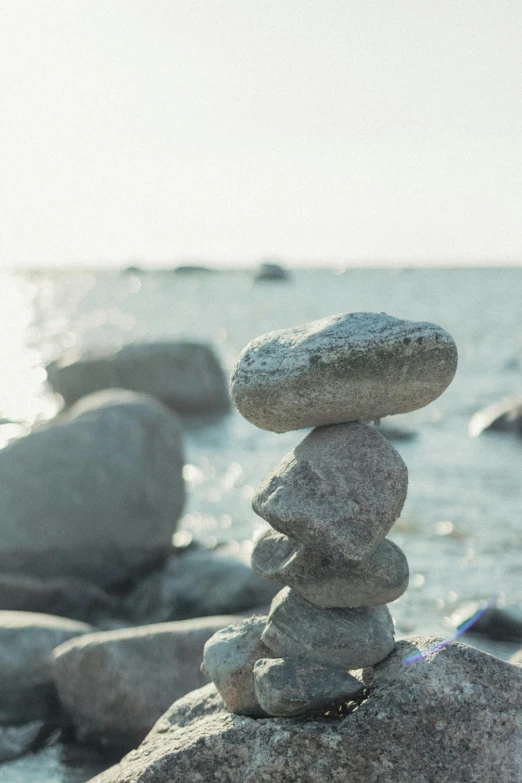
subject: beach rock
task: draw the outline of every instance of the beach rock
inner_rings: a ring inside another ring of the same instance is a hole
[[[321,717],[256,720],[227,712],[213,684],[194,692],[170,707],[141,746],[90,783],[201,783],[212,780],[216,783],[316,783],[326,779],[332,783],[465,783],[520,783],[522,767],[522,670],[466,646],[454,642],[409,665],[402,665],[405,658],[433,648],[440,640],[422,637],[399,641],[390,657],[373,669],[362,673],[362,681],[369,687],[368,696],[356,710],[337,720]]]
[[[116,351],[73,353],[65,354],[47,367],[48,380],[54,391],[61,395],[67,407],[84,396],[103,389],[122,388],[151,395],[179,413],[195,414],[222,413],[229,408],[229,398],[226,379],[222,368],[212,348],[206,344],[191,342],[132,343]]]
[[[277,530],[299,540],[307,547],[334,561],[346,561],[358,564],[367,557],[380,539],[384,537],[399,516],[406,497],[408,477],[405,464],[393,446],[373,428],[360,423],[349,423],[315,429],[272,470],[260,485],[253,499],[253,509]]]
[[[260,640],[267,621],[267,616],[255,616],[220,630],[205,643],[202,670],[214,683],[228,709],[237,714],[258,717],[266,716],[257,699],[254,684],[254,665],[258,659],[270,657],[270,651]]]
[[[116,599],[97,586],[84,580],[64,577],[53,579],[40,579],[21,574],[0,574],[0,610],[23,611],[57,615],[90,623],[95,625],[106,618],[118,613],[118,605]]]
[[[52,676],[53,662],[52,652],[55,647],[70,639],[93,631],[92,627],[84,623],[49,615],[26,612],[0,611],[0,724],[15,724],[56,718],[60,711],[58,705]]]
[[[289,273],[284,267],[277,263],[271,262],[262,262],[258,267],[253,278],[256,282],[275,281],[288,281],[290,277]]]
[[[522,394],[518,394],[503,399],[474,414],[469,423],[468,432],[471,437],[475,437],[488,430],[509,431],[522,435]]]
[[[10,726],[0,726],[0,763],[15,759],[29,752],[42,734],[45,728],[45,722],[41,721],[32,721],[32,722],[20,725]]]
[[[31,433],[0,451],[0,572],[25,574],[42,578],[67,577],[81,578],[102,586],[114,584],[150,569],[165,559],[170,551],[172,538],[184,501],[182,436],[178,418],[152,397],[122,390],[100,393],[81,400],[59,423]]]
[[[374,420],[388,415],[408,412],[423,407],[439,396],[451,382],[457,367],[457,349],[451,336],[440,327],[430,323],[405,321],[380,313],[349,313],[329,317],[300,326],[269,333],[256,338],[243,350],[234,369],[231,381],[231,400],[245,418],[260,428],[280,432],[321,425],[358,420]]]
[[[280,591],[273,601],[266,626],[260,639],[271,651],[273,657],[297,657],[328,666],[340,666],[349,670],[370,666],[382,660],[393,649],[394,639],[393,621],[386,606],[368,607],[353,609],[325,609],[314,606],[287,587]]]
[[[60,700],[73,722],[78,739],[107,745],[116,744],[126,748],[135,747],[172,702],[191,690],[201,687],[208,680],[200,670],[205,643],[214,633],[238,619],[232,616],[220,616],[96,633],[59,646],[54,652],[54,676]]]
[[[330,712],[336,710],[342,705],[361,695],[364,689],[363,683],[340,667],[327,667],[292,658],[277,659],[262,659],[257,661],[254,668],[255,692],[258,700],[263,709],[268,715],[278,717]]]
[[[390,603],[402,595],[408,587],[409,570],[405,555],[397,545],[388,539],[379,542],[368,557],[356,568],[329,560],[317,552],[306,548],[299,542],[274,530],[267,530],[258,540],[252,553],[252,568],[256,574],[266,579],[272,579],[289,586],[302,597],[316,606],[328,608],[351,608],[363,606],[373,606]]]
[[[240,613],[249,609],[269,604],[279,588],[254,574],[249,566],[238,558],[213,550],[198,548],[172,555],[163,569],[144,579],[125,599],[124,607],[128,616],[135,622],[164,622],[211,615]]]
[[[502,608],[493,606],[486,609],[478,618],[469,629],[470,634],[483,636],[494,641],[507,642],[522,643],[522,607],[515,605]]]

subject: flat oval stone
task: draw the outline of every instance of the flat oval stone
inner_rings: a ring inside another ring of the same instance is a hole
[[[361,694],[364,689],[364,684],[340,667],[328,667],[293,658],[259,659],[254,666],[255,689],[259,703],[268,715],[279,717],[329,712]]]
[[[409,572],[407,560],[401,549],[387,538],[379,542],[369,556],[358,567],[352,567],[348,564],[335,563],[317,552],[304,547],[300,542],[274,530],[267,530],[258,540],[252,552],[251,565],[254,572],[261,577],[278,581],[289,586],[309,602],[317,606],[327,608],[353,608],[363,606],[373,606],[390,603],[402,595],[408,587]]]
[[[351,670],[372,666],[383,659],[392,651],[394,644],[394,628],[392,618],[386,606],[351,609],[324,609],[312,605],[287,586],[274,598],[266,626],[260,638],[271,651],[274,657],[293,657],[302,658],[324,665],[341,666],[346,669]]]
[[[269,473],[258,489],[253,500],[253,509],[277,530],[295,538],[311,549],[334,561],[361,562],[387,533],[400,514],[407,493],[407,468],[397,451],[376,429],[360,423],[351,423],[316,428]]]
[[[224,702],[230,711],[240,715],[246,715],[254,718],[267,716],[259,704],[255,693],[253,668],[257,659],[270,657],[270,652],[260,640],[261,634],[266,624],[267,616],[255,616],[229,626],[215,633],[205,644],[203,662],[201,668],[202,672],[212,679]]]
[[[295,327],[265,334],[253,340],[241,353],[232,375],[230,390],[233,403],[245,418],[260,428],[278,432],[348,421],[377,419],[388,415],[408,412],[423,407],[439,396],[451,382],[457,367],[457,348],[451,336],[440,327],[432,323],[401,320],[383,313],[362,313],[336,315]]]

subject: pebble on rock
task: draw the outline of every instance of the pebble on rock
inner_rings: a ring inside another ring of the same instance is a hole
[[[355,565],[365,559],[376,545],[387,533],[400,514],[406,497],[408,478],[406,465],[394,447],[373,428],[360,423],[348,423],[315,429],[268,474],[259,487],[253,501],[253,509],[277,530],[301,541],[305,546],[322,554],[332,561],[348,561]]]
[[[265,712],[271,716],[280,717],[319,713],[334,710],[362,693],[364,685],[341,667],[327,667],[294,658],[279,658],[257,660],[254,669],[255,689],[258,700]]]
[[[317,552],[307,548],[294,539],[270,529],[259,538],[252,553],[252,568],[259,576],[286,584],[312,604],[326,608],[353,608],[363,606],[373,606],[390,603],[402,595],[408,587],[409,570],[405,555],[397,545],[388,539],[379,542],[369,556],[356,568],[329,560]]]
[[[241,353],[231,378],[231,397],[240,413],[258,427],[276,432],[284,432],[307,427],[358,420],[370,420],[421,408],[437,398],[451,382],[457,367],[457,348],[448,332],[435,324],[402,320],[385,314],[361,312],[336,315],[296,327],[265,334],[253,340]]]
[[[212,679],[226,706],[236,714],[254,717],[266,717],[266,713],[260,706],[255,692],[253,668],[256,660],[270,657],[270,652],[260,639],[267,620],[267,616],[254,616],[237,624],[231,625],[217,632],[205,645],[202,672]]]
[[[392,651],[394,644],[394,630],[393,621],[386,606],[352,609],[325,609],[314,606],[286,587],[273,600],[266,627],[261,637],[262,642],[270,649],[274,657],[297,657],[328,666],[341,666],[346,669],[353,670],[373,665],[385,658]]]

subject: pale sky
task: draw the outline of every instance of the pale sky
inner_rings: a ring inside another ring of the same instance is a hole
[[[522,262],[522,1],[507,0],[0,0],[0,265],[168,263],[191,259],[211,263],[248,264],[264,256],[276,256],[290,263],[370,261]]]

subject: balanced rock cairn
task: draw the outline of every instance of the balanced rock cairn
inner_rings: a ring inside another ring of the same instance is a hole
[[[408,565],[403,551],[385,537],[400,514],[407,493],[407,469],[399,454],[371,423],[391,414],[405,413],[423,407],[439,396],[451,382],[457,366],[457,350],[452,337],[432,323],[403,321],[385,314],[353,313],[339,315],[258,337],[242,351],[231,379],[231,398],[241,414],[258,427],[278,433],[309,427],[315,427],[262,482],[253,500],[253,509],[273,527],[258,539],[251,558],[254,572],[287,585],[274,597],[268,617],[253,617],[216,633],[206,644],[202,669],[212,678],[227,707],[234,713],[258,717],[322,713],[336,709],[362,692],[362,683],[348,672],[377,664],[394,649],[394,624],[386,604],[398,598],[408,587]]]

